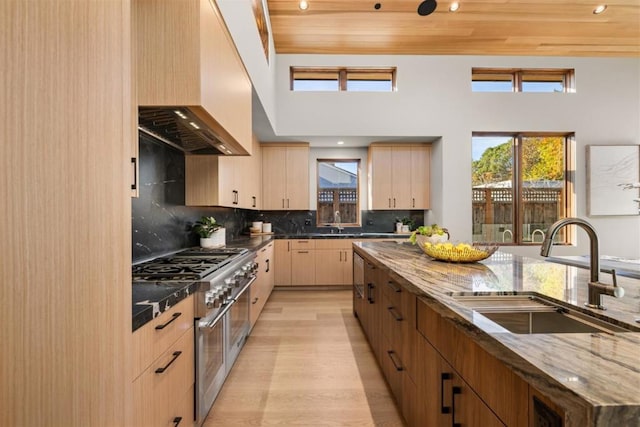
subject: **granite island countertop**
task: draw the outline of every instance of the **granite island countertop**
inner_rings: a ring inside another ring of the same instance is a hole
[[[495,293],[534,292],[602,317],[602,311],[583,308],[582,304],[587,298],[588,270],[500,252],[479,263],[463,264],[446,263],[433,260],[415,246],[390,242],[354,242],[355,251],[375,260],[379,267],[388,269],[393,278],[404,284],[438,312],[458,326],[464,333],[534,387],[566,409],[566,426],[640,426],[640,332],[608,333],[522,334],[493,331],[476,318],[473,311],[452,298],[451,293]],[[618,277],[618,284],[627,291],[623,298],[602,297],[607,310],[603,314],[616,322],[628,324],[640,331],[640,288],[640,280]],[[601,282],[612,283],[610,274],[601,274]]]

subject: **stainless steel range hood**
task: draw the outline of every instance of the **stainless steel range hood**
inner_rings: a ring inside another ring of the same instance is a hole
[[[246,153],[239,149],[234,139],[204,111],[200,111],[201,107],[170,106],[164,107],[145,107],[139,106],[139,114],[138,127],[140,131],[189,154],[230,155],[242,155]]]

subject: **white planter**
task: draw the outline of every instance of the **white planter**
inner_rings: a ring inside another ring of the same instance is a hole
[[[208,238],[200,238],[200,246],[203,248],[217,248],[225,246],[226,242],[226,232],[225,228],[220,228],[215,232]]]

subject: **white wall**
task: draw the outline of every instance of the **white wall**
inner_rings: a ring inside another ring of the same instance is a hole
[[[218,0],[222,11],[276,135],[284,137],[325,136],[438,137],[433,147],[432,184],[432,209],[425,214],[425,221],[445,224],[457,240],[471,239],[471,134],[475,131],[549,131],[576,132],[576,216],[588,219],[600,233],[602,254],[640,258],[640,216],[586,217],[586,193],[585,146],[592,144],[640,144],[640,58],[520,57],[468,56],[276,55],[268,65],[264,59],[252,14],[250,0]],[[289,90],[289,66],[397,66],[397,93],[327,93],[293,92]],[[576,94],[537,93],[471,93],[471,67],[558,68],[574,68],[576,72]],[[588,240],[582,231],[577,232],[577,247],[554,248],[554,255],[588,254]],[[511,251],[528,255],[537,255],[539,247],[512,247]],[[311,202],[315,205],[315,181],[312,180]]]
[[[585,146],[591,144],[640,144],[640,59],[525,57],[423,56],[368,56],[278,55],[276,78],[277,134],[284,136],[318,135],[441,136],[434,146],[432,185],[433,191],[432,210],[427,215],[427,221],[442,223],[449,227],[455,239],[466,240],[471,239],[471,134],[475,131],[549,131],[576,132],[576,216],[587,218],[597,229],[601,238],[601,254],[640,258],[640,216],[586,217],[586,201]],[[329,93],[293,92],[289,90],[289,66],[397,66],[398,91],[394,93]],[[576,69],[576,93],[567,94],[547,93],[472,93],[471,88],[471,67],[568,68]],[[588,239],[580,230],[577,234],[577,247],[554,248],[554,254],[588,254]],[[534,255],[540,251],[538,247],[516,247],[513,252]]]

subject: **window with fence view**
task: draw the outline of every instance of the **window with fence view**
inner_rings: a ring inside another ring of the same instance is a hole
[[[318,226],[329,225],[338,227],[345,226],[360,226],[358,182],[359,168],[359,160],[318,160],[317,167],[318,178],[317,209],[317,222]]]
[[[472,180],[473,242],[493,242],[508,244],[539,244],[543,241],[547,228],[555,221],[570,215],[569,211],[570,159],[569,154],[571,135],[483,134],[473,134],[472,141]],[[566,229],[558,233],[555,239],[555,243],[567,243]]]

